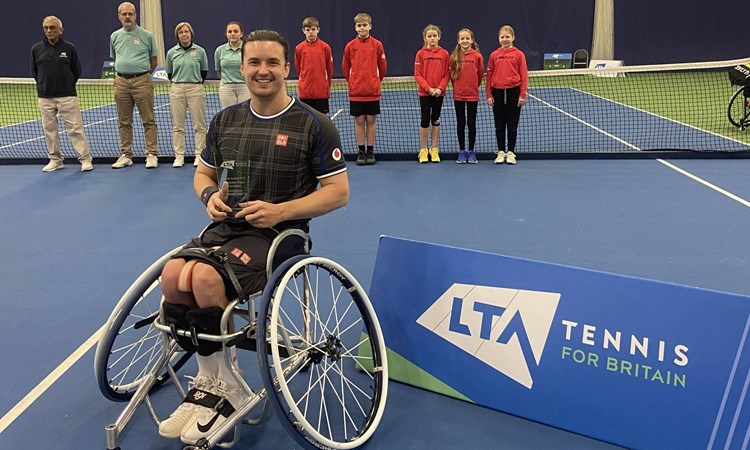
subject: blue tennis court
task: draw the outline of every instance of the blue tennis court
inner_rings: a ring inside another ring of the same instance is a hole
[[[314,253],[340,261],[368,290],[381,234],[750,295],[750,241],[743,238],[750,223],[750,186],[747,182],[748,160],[532,160],[514,166],[437,164],[421,166],[414,162],[388,162],[362,168],[350,164],[351,199],[348,207],[313,221]],[[0,166],[5,188],[0,200],[5,262],[0,291],[4,306],[0,326],[6,368],[0,376],[0,448],[105,448],[104,426],[116,418],[123,405],[106,401],[99,392],[92,372],[94,336],[128,285],[154,260],[200,230],[207,223],[204,210],[191,191],[191,171],[162,166],[148,172],[138,165],[118,172],[98,163],[94,172],[83,174],[70,168],[43,175],[36,166]],[[607,450],[616,446],[397,383],[392,383],[383,421],[367,449],[542,448]],[[260,427],[246,427],[237,449],[298,448],[271,413]],[[178,449],[182,443],[161,438],[143,408],[120,439],[121,448]],[[160,390],[154,399],[154,409],[164,415],[179,401],[172,388]],[[255,354],[241,354],[244,371],[254,372]],[[716,442],[714,448],[744,448],[741,442]]]

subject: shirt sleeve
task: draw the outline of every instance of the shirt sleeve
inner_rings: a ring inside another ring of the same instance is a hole
[[[318,119],[319,127],[317,137],[314,142],[315,147],[312,152],[313,156],[313,172],[318,179],[327,177],[342,172],[346,170],[346,165],[342,150],[342,147],[339,133],[331,120],[326,116],[322,114],[315,114]]]
[[[332,80],[334,65],[331,48],[327,44],[325,53],[326,61],[326,65],[327,75],[329,86],[329,88]]]
[[[385,52],[382,43],[379,43],[378,67],[380,81],[381,79],[381,82],[386,75],[387,69],[387,62]]]
[[[32,76],[36,81],[38,74],[36,62],[36,57],[35,50],[36,46],[35,46],[31,48],[30,57],[30,71],[32,75]]]
[[[525,100],[527,96],[528,82],[528,71],[525,56],[521,51],[519,59],[519,74],[521,79],[520,90],[520,98]]]
[[[481,54],[477,52],[477,57],[476,59],[477,63],[477,67],[476,65],[477,71],[478,87],[481,86],[482,81],[484,76],[484,63],[483,58]]]

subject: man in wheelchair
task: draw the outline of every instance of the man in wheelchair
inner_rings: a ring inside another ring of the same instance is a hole
[[[250,100],[227,108],[217,114],[210,124],[207,148],[202,152],[192,185],[196,194],[205,206],[212,223],[199,237],[193,239],[164,266],[161,283],[165,301],[163,307],[164,317],[171,327],[218,335],[222,313],[231,299],[246,296],[262,289],[266,281],[266,260],[273,237],[284,229],[299,228],[307,232],[309,219],[347,205],[349,186],[339,135],[329,118],[287,94],[284,81],[289,74],[288,43],[277,31],[257,30],[246,36],[241,49],[241,72],[250,91]],[[171,416],[160,423],[159,432],[164,437],[180,437],[185,444],[194,444],[226,420],[242,400],[242,394],[223,355],[221,343],[174,336],[181,347],[197,352],[198,373],[186,398]],[[277,253],[282,259],[303,251],[293,245],[282,246]],[[236,365],[236,354],[230,358]],[[219,178],[228,173],[226,180]]]

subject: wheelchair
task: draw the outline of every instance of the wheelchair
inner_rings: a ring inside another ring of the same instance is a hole
[[[744,132],[750,127],[750,86],[740,86],[730,99],[728,106],[727,113],[730,123]]]
[[[177,373],[193,355],[176,344],[174,335],[220,343],[222,351],[234,346],[256,352],[261,382],[252,388],[233,364],[233,375],[245,395],[233,414],[216,429],[193,445],[184,446],[186,450],[208,449],[216,446],[227,448],[238,443],[243,425],[260,424],[269,403],[285,429],[303,449],[354,449],[365,443],[376,430],[384,413],[388,386],[388,366],[383,336],[373,308],[361,285],[345,268],[330,259],[309,255],[309,235],[300,230],[284,230],[271,243],[266,266],[267,283],[261,291],[249,296],[247,300],[233,299],[222,315],[218,335],[199,333],[167,326],[161,306],[164,299],[160,287],[160,276],[165,263],[182,248],[176,248],[161,257],[136,279],[114,308],[99,339],[95,356],[95,375],[102,394],[111,401],[128,402],[115,422],[105,427],[107,450],[119,449],[118,439],[138,408],[144,403],[157,427],[160,421],[151,398],[157,389],[172,383],[182,399],[187,394]],[[273,270],[274,254],[283,240],[295,237],[304,241],[305,253],[286,260]],[[229,364],[230,351],[223,351],[224,356]],[[261,412],[250,418],[250,413],[259,408]]]

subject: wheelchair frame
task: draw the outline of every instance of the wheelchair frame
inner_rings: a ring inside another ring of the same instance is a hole
[[[744,132],[750,127],[750,85],[747,86],[741,85],[733,95],[730,100],[727,109],[727,115],[730,123]]]
[[[356,279],[339,264],[329,259],[309,255],[309,237],[301,230],[285,230],[274,239],[268,254],[266,267],[267,283],[262,291],[254,294],[244,303],[234,298],[222,315],[219,335],[198,333],[194,338],[221,343],[223,351],[234,345],[257,352],[263,387],[252,389],[231,361],[229,350],[223,354],[235,380],[245,394],[245,399],[231,416],[203,439],[184,449],[208,449],[215,446],[231,447],[239,441],[241,424],[256,424],[261,422],[269,400],[287,432],[303,447],[313,449],[353,449],[365,443],[375,431],[383,415],[387,396],[388,370],[385,345],[377,318],[368,297]],[[179,246],[158,259],[131,285],[110,315],[99,341],[95,357],[95,373],[101,391],[109,400],[129,401],[115,422],[105,427],[107,450],[119,449],[117,441],[139,406],[145,402],[152,419],[158,426],[160,419],[153,406],[150,395],[153,390],[171,379],[182,399],[187,395],[176,373],[193,354],[182,351],[173,338],[160,306],[164,299],[159,288],[161,270]],[[287,260],[272,272],[273,257],[281,242],[293,235],[305,240],[305,253]],[[245,323],[230,334],[230,322],[240,319]],[[262,403],[261,414],[253,420],[247,416]],[[193,339],[191,330],[173,330],[180,335]],[[232,441],[223,440],[234,429]],[[126,344],[114,346],[119,340],[126,340]]]

